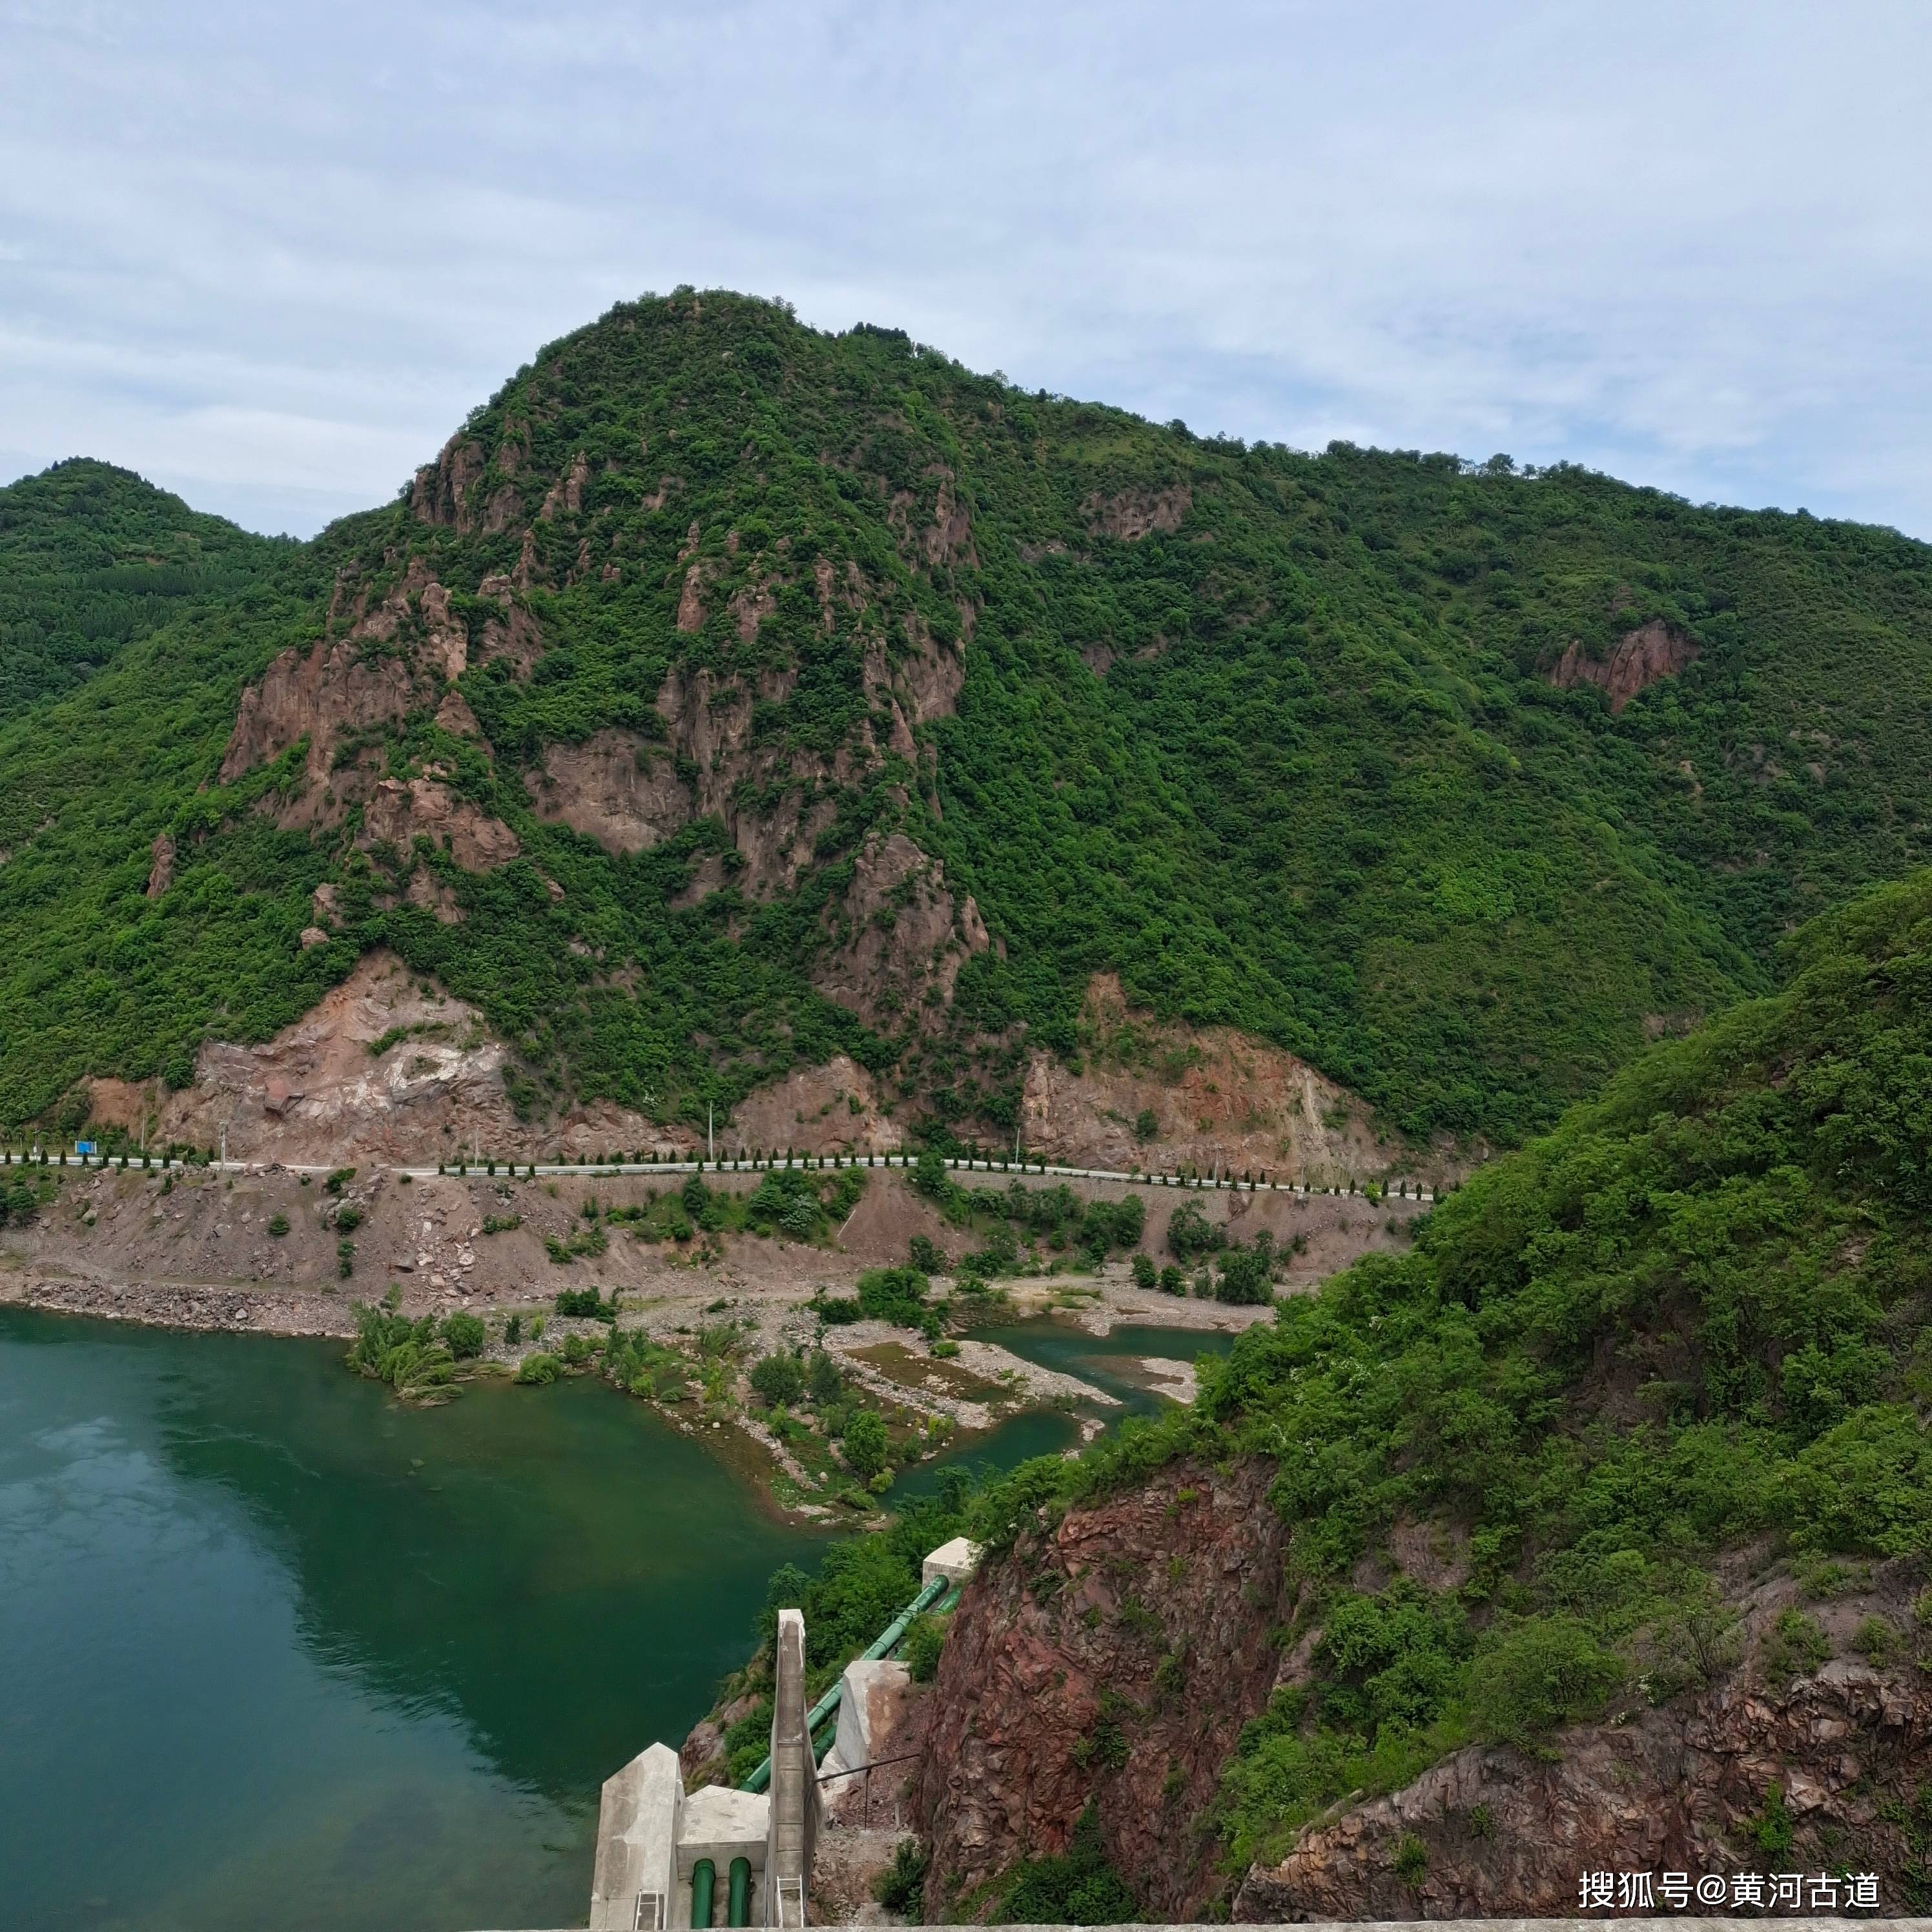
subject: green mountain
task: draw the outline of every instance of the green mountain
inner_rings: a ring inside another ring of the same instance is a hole
[[[74,688],[107,663],[120,649],[203,607],[240,594],[272,570],[292,544],[253,536],[218,518],[195,513],[178,499],[156,490],[131,472],[86,460],[70,460],[0,492],[0,716],[10,716],[37,700]]]
[[[684,291],[617,308],[521,369],[395,500],[297,547],[246,538],[98,466],[67,466],[0,493],[0,1122],[43,1115],[88,1073],[189,1080],[200,1040],[266,1038],[382,943],[481,1009],[517,1053],[510,1091],[526,1116],[601,1097],[664,1118],[700,1119],[779,1070],[848,1051],[939,1130],[1010,1132],[1028,1052],[1080,1054],[1082,998],[1102,970],[1160,1016],[1235,1026],[1300,1053],[1409,1132],[1521,1138],[1663,1032],[1768,986],[1780,938],[1804,918],[1931,856],[1932,550],[1880,530],[1691,506],[1590,473],[1336,446],[1318,456],[1214,440],[978,376],[889,328],[820,334],[771,303]],[[197,558],[110,633],[99,577],[192,549]]]
[[[1191,1408],[1111,1435],[1078,1459],[1029,1463],[977,1500],[975,1531],[998,1550],[946,1645],[958,1672],[939,1684],[941,1733],[916,1808],[934,1844],[934,1892],[986,1881],[1009,1820],[1050,1844],[1095,1804],[1106,1846],[1156,1916],[1197,1908],[1214,1884],[1214,1838],[1236,1919],[1397,1916],[1427,1878],[1462,1912],[1546,1916],[1573,1909],[1581,1872],[1679,1865],[1694,1844],[1710,1868],[1877,1871],[1890,1909],[1921,1910],[1932,1890],[1926,1672],[1932,1668],[1932,874],[1919,874],[1806,928],[1789,988],[1650,1050],[1548,1136],[1492,1162],[1427,1219],[1410,1254],[1368,1257],[1241,1338]],[[1240,1564],[1145,1561],[1145,1540],[1225,1534],[1233,1510]],[[1038,1706],[1049,1683],[1112,1726],[1096,1769],[1098,1726]],[[1186,1516],[1196,1486],[1212,1481],[1218,1508]],[[1141,1802],[1165,1774],[1188,1802]],[[1229,1655],[1258,1660],[1238,1687]]]

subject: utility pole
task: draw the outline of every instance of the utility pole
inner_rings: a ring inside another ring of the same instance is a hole
[[[707,1143],[710,1163],[715,1169],[716,1164],[715,1135],[715,1103],[707,1102]]]

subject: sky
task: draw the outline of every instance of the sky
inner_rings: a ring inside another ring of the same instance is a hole
[[[1191,0],[1191,4],[700,0],[700,4],[311,0],[0,0],[0,482],[77,454],[114,460],[252,528],[301,534],[387,497],[536,349],[622,299],[687,283],[787,297],[812,326],[896,325],[975,368],[1214,432],[1316,449],[1334,439],[1540,464],[1567,458],[1704,500],[1860,518],[1932,538],[1932,8],[1920,0]]]

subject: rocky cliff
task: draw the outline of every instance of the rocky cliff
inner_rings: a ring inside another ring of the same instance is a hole
[[[1723,1875],[1724,1898],[1691,1901],[1691,1911],[1723,1917],[1750,1898],[1751,1873],[1874,1873],[1886,1910],[1922,1911],[1932,1876],[1932,1645],[1923,1630],[1923,1573],[1916,1564],[1831,1576],[1821,1602],[1764,1552],[1730,1570],[1720,1670],[1707,1688],[1652,1702],[1643,1684],[1603,1722],[1562,1727],[1532,1748],[1469,1745],[1385,1796],[1336,1802],[1299,1830],[1286,1853],[1244,1867],[1228,1860],[1220,1783],[1246,1724],[1280,1696],[1306,1694],[1324,1635],[1318,1618],[1295,1622],[1303,1593],[1282,1580],[1286,1526],[1267,1498],[1273,1469],[1251,1460],[1216,1469],[1180,1462],[1116,1497],[1075,1509],[983,1570],[962,1601],[923,1723],[914,1811],[933,1861],[928,1895],[974,1916],[998,1916],[998,1885],[1025,1861],[1061,1854],[1090,1804],[1110,1858],[1154,1918],[1196,1919],[1222,1910],[1240,1922],[1574,1916],[1584,1873]],[[1786,1634],[1796,1616],[1816,1632],[1796,1656]],[[1436,1582],[1424,1539],[1411,1539],[1418,1576]]]
[[[1212,1812],[1220,1774],[1245,1721],[1265,1704],[1281,1664],[1272,1634],[1287,1612],[1282,1570],[1284,1526],[1264,1503],[1268,1472],[1251,1462],[1227,1470],[1178,1463],[1142,1488],[1068,1515],[983,1570],[967,1592],[943,1654],[914,1797],[914,1816],[932,1846],[928,1912],[986,1900],[988,1888],[1022,1860],[1064,1852],[1084,1808],[1096,1802],[1108,1851],[1154,1917],[1190,1919],[1227,1886],[1216,1863]]]

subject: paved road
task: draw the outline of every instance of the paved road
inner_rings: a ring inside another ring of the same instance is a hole
[[[1290,1180],[1258,1180],[1216,1174],[1205,1177],[1076,1167],[1034,1160],[1016,1162],[985,1159],[950,1158],[944,1165],[956,1172],[1100,1181],[1207,1190],[1283,1192],[1298,1195],[1360,1194],[1360,1187],[1322,1188]],[[833,1172],[847,1166],[911,1168],[916,1158],[910,1154],[778,1160],[694,1160],[656,1162],[496,1163],[496,1172],[538,1178],[564,1176],[585,1178],[706,1172],[753,1172],[794,1166]],[[232,1174],[263,1174],[274,1170],[322,1175],[337,1171],[327,1165],[215,1160],[206,1164],[211,1170]],[[486,1160],[464,1168],[404,1166],[388,1170],[418,1178],[460,1172],[485,1176],[491,1171]],[[1433,1191],[1412,1183],[1396,1183],[1392,1196],[1433,1202]],[[72,1156],[65,1165],[95,1169],[118,1162],[100,1157]],[[185,1171],[189,1163],[156,1162],[152,1170]]]

